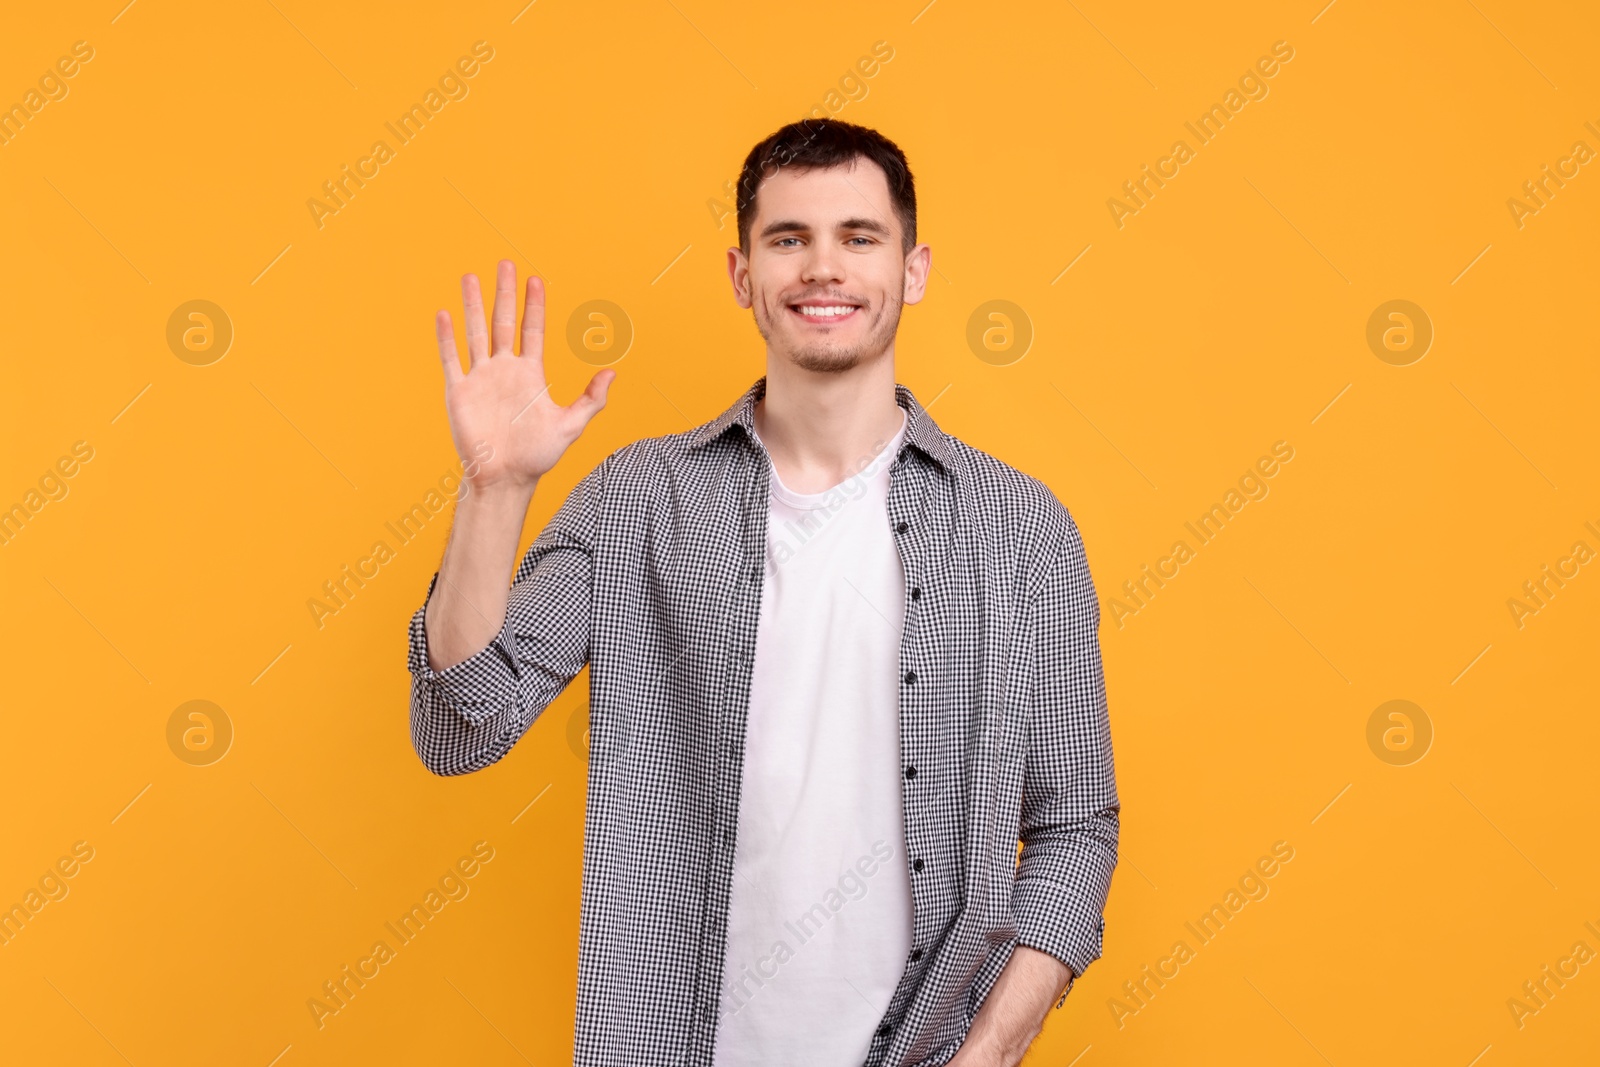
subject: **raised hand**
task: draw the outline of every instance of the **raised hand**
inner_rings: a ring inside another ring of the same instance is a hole
[[[464,475],[472,490],[501,489],[529,492],[543,474],[550,470],[603,406],[615,372],[604,368],[594,375],[583,393],[566,407],[552,400],[544,372],[545,293],[542,280],[534,275],[527,278],[520,357],[512,350],[516,327],[516,266],[511,260],[501,260],[498,267],[491,329],[486,327],[479,280],[475,274],[463,275],[462,287],[469,369],[462,372],[450,313],[441,309],[436,316],[437,343],[445,377],[445,400],[453,441],[465,468]]]

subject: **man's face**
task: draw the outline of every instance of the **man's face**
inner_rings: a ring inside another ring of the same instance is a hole
[[[877,164],[859,158],[846,166],[805,170],[786,167],[765,179],[759,188],[756,216],[751,225],[748,252],[729,248],[729,269],[739,306],[753,309],[757,327],[771,352],[806,370],[839,373],[882,355],[892,347],[903,303],[917,303],[922,298],[931,261],[928,245],[917,245],[908,256],[902,250],[903,228],[892,207],[886,176]]]

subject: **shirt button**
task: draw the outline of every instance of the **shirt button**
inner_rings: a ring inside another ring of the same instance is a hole
[[[909,524],[902,521],[897,524],[895,532],[903,534],[909,530]]]
[[[905,680],[906,684],[914,684],[916,680],[916,676],[915,672],[908,671],[905,676]]]
[[[915,779],[917,772],[916,767],[908,765],[905,770],[905,777],[908,779]]]
[[[919,873],[923,870],[925,865],[923,859],[917,857],[912,864],[912,868],[914,872]]]
[[[877,1029],[876,1036],[880,1038],[888,1038],[892,1033],[892,1027],[888,1024],[883,1024]]]
[[[911,952],[910,958],[913,963],[921,960],[923,953],[921,949],[916,949]]]
[[[921,596],[921,592],[920,588],[913,588],[911,591],[911,596],[914,601],[919,600]]]

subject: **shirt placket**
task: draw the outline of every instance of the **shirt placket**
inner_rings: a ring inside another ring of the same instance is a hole
[[[901,749],[900,779],[906,850],[905,857],[912,891],[913,926],[909,964],[916,965],[926,953],[924,924],[917,917],[927,915],[930,878],[926,875],[934,844],[918,816],[923,794],[934,778],[923,766],[914,723],[931,679],[916,651],[924,591],[921,546],[927,542],[920,532],[927,472],[912,459],[909,445],[903,446],[891,469],[887,519],[902,563],[906,591],[905,614],[899,658],[899,730]],[[909,1000],[909,975],[892,997],[884,1021],[874,1035],[867,1062],[881,1063],[890,1046]]]
[[[714,1033],[722,980],[741,791],[743,759],[766,553],[765,548],[770,486],[770,459],[751,433],[747,433],[740,450],[737,492],[741,493],[739,547],[734,556],[736,568],[724,657],[730,680],[717,715],[712,760],[714,769],[713,821],[702,927],[706,934],[696,947],[698,959],[696,991],[696,1033],[689,1062],[710,1064],[714,1048]]]

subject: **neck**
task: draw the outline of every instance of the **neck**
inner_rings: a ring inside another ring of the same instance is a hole
[[[896,400],[892,345],[880,356],[842,372],[819,372],[802,369],[769,352],[765,393],[753,412],[756,428],[784,484],[798,493],[822,492],[836,486],[865,466],[900,429],[904,415]]]

